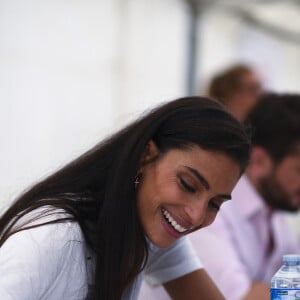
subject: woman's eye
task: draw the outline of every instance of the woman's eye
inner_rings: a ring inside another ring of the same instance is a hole
[[[219,211],[220,207],[221,206],[212,201],[209,202],[210,207],[214,209],[215,210]]]
[[[190,185],[183,179],[180,177],[179,178],[180,182],[184,189],[191,193],[195,193],[196,191],[196,189],[195,189]]]

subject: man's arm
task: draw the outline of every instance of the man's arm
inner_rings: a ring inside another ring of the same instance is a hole
[[[164,286],[167,291],[172,299],[175,300],[224,300],[224,297],[213,282],[207,273],[204,269],[200,269],[186,275],[165,283]],[[258,298],[256,299],[262,299]]]

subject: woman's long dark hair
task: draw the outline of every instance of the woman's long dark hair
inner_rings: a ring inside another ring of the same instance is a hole
[[[64,209],[71,214],[73,220],[77,221],[80,225],[88,246],[94,251],[96,258],[95,279],[91,295],[93,299],[119,300],[127,286],[132,283],[145,264],[148,252],[146,239],[138,217],[135,198],[134,180],[140,165],[141,158],[149,141],[153,140],[162,154],[173,148],[183,149],[193,145],[198,145],[207,150],[220,151],[226,154],[239,164],[242,172],[247,165],[250,145],[250,140],[246,129],[218,103],[209,99],[198,97],[190,97],[176,100],[163,105],[153,110],[135,122],[98,145],[54,174],[34,186],[24,193],[5,213],[0,220],[0,247],[11,234],[31,227],[18,228],[15,223],[24,215],[36,208],[47,205]],[[70,218],[65,218],[55,222],[62,222]]]

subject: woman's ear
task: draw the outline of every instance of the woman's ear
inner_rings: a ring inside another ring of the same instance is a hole
[[[158,156],[159,152],[159,151],[154,141],[152,140],[150,140],[147,145],[141,158],[140,165],[142,167],[148,163],[152,161]]]
[[[157,146],[153,140],[150,140],[147,145],[143,155],[143,163],[147,163],[153,160],[158,156],[159,152]]]

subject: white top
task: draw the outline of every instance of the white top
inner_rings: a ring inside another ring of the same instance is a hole
[[[92,265],[93,259],[86,246],[82,232],[77,222],[68,222],[45,225],[16,233],[7,240],[0,249],[0,300],[84,300],[88,292],[88,286],[91,282]],[[184,275],[200,268],[201,264],[188,243],[185,239],[181,239],[171,247],[167,249],[160,249],[150,244],[149,260],[145,269],[145,276],[154,284],[162,283]],[[124,293],[123,300],[131,300],[137,298],[143,274],[140,274],[134,284]],[[69,216],[65,212],[57,212],[34,222],[43,222]],[[40,209],[34,212],[40,214]]]

